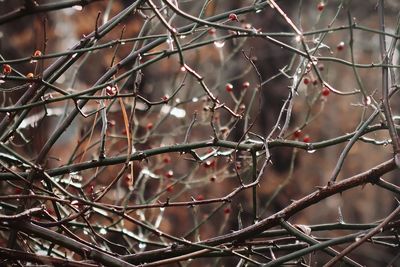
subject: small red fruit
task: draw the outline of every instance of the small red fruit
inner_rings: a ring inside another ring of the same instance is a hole
[[[231,212],[231,208],[227,207],[224,209],[224,213],[227,214],[229,214]]]
[[[173,185],[168,185],[166,188],[167,193],[168,192],[172,192],[173,190]]]
[[[323,96],[328,96],[330,94],[330,90],[326,87],[325,86],[322,90],[322,92],[321,92]]]
[[[303,82],[306,86],[307,85],[310,83],[310,79],[307,77],[306,76],[303,80]]]
[[[14,194],[18,195],[22,193],[22,189],[18,187],[14,189]]]
[[[114,86],[107,86],[106,89],[106,95],[109,96],[114,96],[117,92],[117,88]]]
[[[319,3],[318,3],[317,7],[318,11],[323,11],[323,10],[325,6],[326,5],[322,2],[321,2]]]
[[[168,95],[163,95],[165,96],[162,96],[161,100],[162,98],[162,101],[167,102],[169,97]]]
[[[241,162],[236,162],[235,165],[236,170],[240,170],[242,166]]]
[[[7,74],[6,75],[11,73],[12,69],[10,65],[8,64],[4,64],[3,67],[3,74]]]
[[[300,136],[301,138],[302,132],[299,128],[299,130],[296,130],[293,134],[294,138],[298,139]]]
[[[208,161],[204,162],[203,166],[206,168],[209,168],[215,166],[215,160],[206,160]]]
[[[94,192],[94,185],[92,184],[88,186],[87,191],[89,194],[93,194]]]
[[[166,172],[165,175],[166,178],[172,178],[174,174],[173,170],[170,170]]]
[[[152,122],[149,122],[149,124],[148,122],[146,126],[147,130],[151,130],[153,127],[154,126]]]
[[[242,88],[245,89],[249,88],[250,84],[247,80],[246,83],[245,81],[242,85]]]
[[[42,55],[42,52],[40,50],[36,50],[33,55],[34,57],[38,57]]]
[[[167,164],[171,162],[171,159],[169,155],[164,155],[163,159],[162,159],[165,164]]]
[[[227,83],[225,88],[227,92],[232,92],[233,90],[233,85],[231,83]]]
[[[127,174],[125,177],[125,181],[126,183],[130,183],[132,180],[132,175],[131,174]]]
[[[345,44],[342,40],[337,46],[337,50],[340,51],[342,51],[344,49],[345,45]]]
[[[309,136],[310,135],[306,135],[305,137],[304,135],[303,142],[308,143],[312,140],[311,139]]]
[[[228,17],[230,21],[238,21],[238,18],[236,14],[232,13],[231,14],[230,13]]]
[[[116,121],[114,120],[110,120],[107,122],[110,127],[114,127],[116,125]]]
[[[198,194],[200,195],[197,195],[195,199],[198,201],[200,201],[204,200],[204,196],[202,194]]]

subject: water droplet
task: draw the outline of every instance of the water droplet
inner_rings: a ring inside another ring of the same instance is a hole
[[[193,97],[192,100],[193,103],[195,103],[199,101],[200,100],[196,97]]]
[[[186,37],[186,35],[182,35],[181,34],[180,39],[185,39]]]
[[[143,250],[144,249],[145,249],[147,245],[144,243],[140,242],[138,246],[139,248]]]
[[[160,211],[162,212],[165,211],[165,207],[160,207]]]
[[[71,172],[69,176],[70,179],[74,182],[78,182],[82,181],[83,178],[82,177],[79,173],[80,172]]]
[[[5,82],[5,81],[1,79],[0,80],[0,84],[6,83]]]
[[[215,41],[214,44],[217,48],[221,48],[224,47],[225,43],[225,41]]]
[[[356,243],[357,242],[361,240],[361,236],[360,238],[359,236],[355,238]]]
[[[88,235],[88,231],[85,229],[83,232],[84,235]]]
[[[366,96],[364,99],[364,104],[366,105],[370,105],[372,101],[370,96]]]
[[[387,146],[389,142],[386,140],[383,142],[383,146],[387,147],[385,146]]]
[[[259,13],[263,11],[262,10],[261,8],[257,9],[256,9],[255,13]]]
[[[30,64],[37,63],[38,61],[33,59],[31,61],[30,59]]]
[[[105,228],[101,228],[99,232],[100,234],[105,235],[107,234],[107,230]]]
[[[77,11],[82,11],[83,7],[80,5],[75,5],[71,7]]]
[[[72,58],[75,58],[77,55],[77,53],[74,53],[72,56]]]
[[[312,150],[307,150],[307,153],[311,154],[315,152],[317,150],[314,149]]]
[[[122,40],[121,45],[125,45],[126,43],[127,42],[123,41]]]

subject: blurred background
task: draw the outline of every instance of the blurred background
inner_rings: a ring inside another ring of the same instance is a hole
[[[178,38],[182,45],[208,43],[183,51],[186,64],[202,76],[209,89],[219,100],[235,112],[244,114],[243,120],[237,120],[223,108],[211,113],[211,104],[198,81],[181,69],[177,54],[155,61],[117,84],[121,94],[135,91],[149,101],[156,102],[168,99],[168,103],[154,104],[147,111],[145,102],[126,97],[123,104],[132,118],[131,131],[134,150],[142,150],[188,142],[205,141],[216,135],[223,140],[240,141],[248,136],[247,127],[254,122],[250,131],[265,138],[317,142],[352,133],[370,115],[381,100],[381,68],[357,68],[361,84],[351,66],[333,58],[352,62],[349,23],[359,26],[352,29],[354,62],[361,64],[378,64],[381,60],[378,35],[379,21],[376,1],[283,1],[276,1],[304,34],[304,42],[316,58],[316,65],[324,80],[338,91],[348,92],[364,88],[367,99],[362,94],[340,95],[331,92],[323,94],[323,87],[316,74],[299,55],[265,38],[241,36],[227,30],[202,27]],[[251,180],[251,158],[249,153],[231,153],[225,156],[215,148],[195,150],[205,160],[196,163],[190,155],[179,153],[162,154],[133,164],[133,178],[128,171],[104,198],[104,202],[117,205],[157,203],[167,201],[189,201],[223,197],[239,186],[236,169],[245,183]],[[134,1],[96,1],[88,5],[23,17],[0,26],[0,55],[7,60],[29,57],[37,50],[49,54],[66,51],[95,29],[97,15],[100,26]],[[271,162],[265,170],[257,191],[260,218],[265,218],[315,190],[317,186],[326,185],[346,142],[310,152],[286,147],[271,148]],[[193,207],[137,210],[130,215],[148,222],[165,232],[194,241],[203,240],[253,224],[251,189],[234,195],[231,203],[218,203]],[[308,225],[332,222],[369,223],[382,219],[397,206],[396,196],[370,184],[330,197],[290,218],[291,223]],[[49,169],[64,165],[98,158],[102,124],[93,125],[100,115],[79,116],[57,142],[49,154],[45,167]],[[109,68],[122,60],[133,50],[148,44],[153,37],[93,51],[82,57],[59,78],[55,85],[69,92],[78,92],[90,88]],[[74,106],[73,101],[63,101],[32,109],[7,145],[33,161],[58,124]],[[354,145],[346,159],[337,180],[343,179],[364,171],[392,157],[392,148],[387,130],[369,133]],[[252,29],[257,33],[271,33],[271,37],[299,50],[304,50],[291,27],[274,9],[267,7],[256,12],[237,14],[237,20],[221,19],[219,23]],[[141,31],[144,36],[169,36],[166,28],[155,17],[144,26],[144,18],[155,15],[149,10],[142,10],[130,16],[99,41],[98,45],[114,40],[137,37]],[[103,104],[110,108],[107,115],[106,157],[126,155],[126,132],[120,104],[106,99]],[[253,1],[178,1],[180,9],[194,16],[209,17],[252,5]],[[76,187],[87,193],[92,186],[95,192],[108,185],[124,164],[72,174],[78,181]],[[397,248],[365,244],[349,255],[366,266],[384,266],[398,253]],[[32,72],[37,77],[54,62],[55,58],[38,61],[11,64],[22,76]],[[386,32],[393,33],[398,30],[400,2],[385,1]],[[104,237],[138,252],[155,247],[150,243],[128,241],[110,230]],[[174,47],[174,40],[169,40],[142,55],[136,64],[141,64]],[[276,125],[283,126],[284,119],[277,123],[283,105],[288,97],[292,97],[290,119],[287,130],[279,136],[280,128],[273,130]],[[238,260],[229,258],[194,260],[189,266],[223,265],[229,266]],[[188,24],[188,20],[175,15],[165,7],[161,12],[172,26],[177,29]],[[20,90],[2,91],[1,100],[3,107],[11,105],[24,93]],[[153,238],[150,233],[129,222],[124,222],[124,227],[144,240]],[[0,1],[1,16],[21,6],[23,1]],[[89,218],[97,225],[109,225],[115,222],[114,218],[93,214]],[[89,113],[99,108],[101,100],[90,100],[83,111]],[[1,195],[18,192],[18,188],[2,182]],[[314,256],[314,266],[319,266],[328,259],[320,252]],[[398,99],[396,93],[390,100],[395,117],[399,112]],[[321,237],[337,236],[343,232],[326,231],[314,234]],[[397,184],[397,170],[382,178]],[[20,86],[21,81],[9,81],[0,87]],[[396,47],[392,64],[399,65],[398,51]],[[393,68],[393,81],[397,84],[398,70]],[[387,35],[388,48],[394,39]],[[378,117],[373,124],[381,124],[382,118]],[[71,179],[70,173],[58,179]],[[42,5],[54,1],[35,1]],[[58,93],[49,93],[44,97],[54,97]],[[123,67],[116,76],[129,70]],[[84,231],[75,230],[85,238]],[[115,246],[114,251],[125,253]],[[260,166],[265,158],[260,156]],[[90,132],[91,138],[83,139]],[[1,112],[1,120],[7,115]]]

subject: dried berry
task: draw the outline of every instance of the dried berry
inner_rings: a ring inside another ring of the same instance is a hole
[[[6,75],[11,73],[12,71],[12,69],[10,65],[8,64],[4,64],[3,67],[3,74],[7,74]]]
[[[232,92],[233,90],[233,85],[231,83],[227,83],[225,88],[227,92]]]
[[[232,13],[231,14],[230,13],[228,17],[230,21],[238,21],[238,18],[236,14]]]

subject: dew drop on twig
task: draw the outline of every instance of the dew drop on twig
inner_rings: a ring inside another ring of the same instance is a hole
[[[225,41],[215,41],[214,44],[217,48],[223,48],[225,44]]]
[[[80,5],[75,5],[71,7],[77,11],[82,11],[83,7]]]

